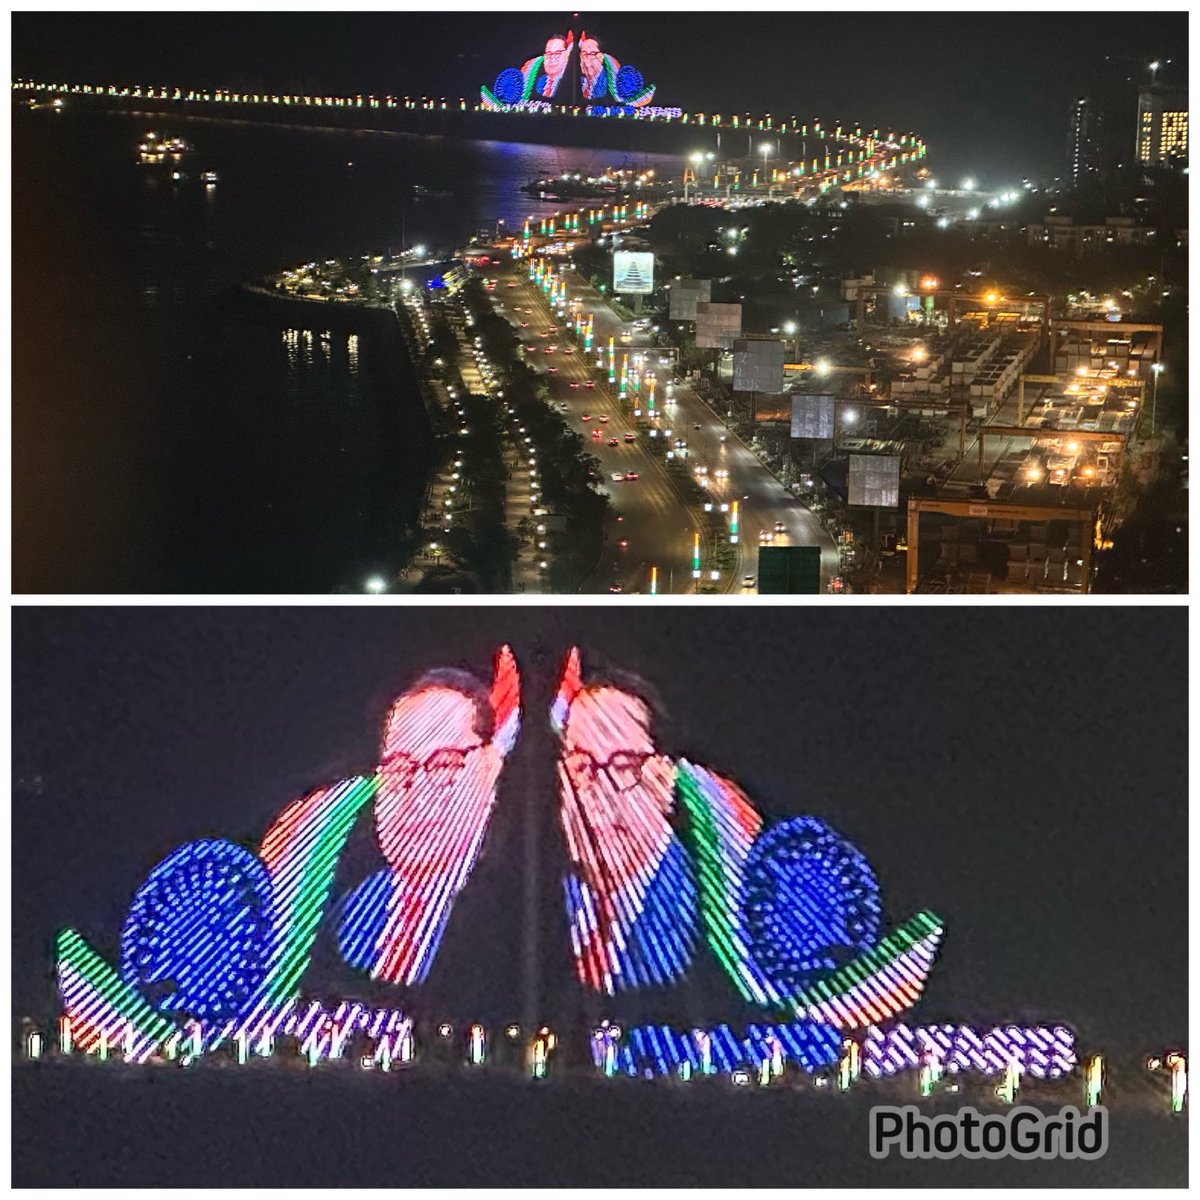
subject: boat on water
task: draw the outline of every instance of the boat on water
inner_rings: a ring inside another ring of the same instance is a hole
[[[138,148],[140,162],[145,163],[161,163],[169,159],[175,162],[180,161],[184,155],[191,152],[193,147],[182,138],[164,138],[154,131],[148,131]]]
[[[627,167],[621,168],[609,167],[596,175],[565,171],[553,176],[532,180],[522,186],[522,190],[531,195],[549,199],[609,199],[629,195],[645,196],[670,191],[671,181],[657,179],[653,168]]]
[[[412,188],[414,198],[421,199],[435,199],[448,198],[452,196],[452,192],[448,191],[432,189],[419,184],[414,184]]]

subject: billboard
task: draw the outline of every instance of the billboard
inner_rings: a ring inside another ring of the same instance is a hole
[[[738,391],[778,394],[783,390],[784,376],[785,348],[784,341],[777,339],[736,339],[733,344],[733,390]]]
[[[760,546],[758,553],[758,594],[820,594],[820,548],[816,546]]]
[[[650,295],[653,291],[654,257],[652,253],[644,252],[623,251],[617,250],[613,256],[613,293],[632,295]]]
[[[697,348],[732,349],[734,339],[740,335],[742,319],[742,304],[698,302],[696,306],[696,321],[695,340]]]
[[[675,281],[670,285],[669,294],[670,301],[669,320],[696,321],[696,303],[708,303],[711,298],[711,280],[700,280],[688,279]]]
[[[832,394],[791,393],[791,426],[790,437],[795,438],[833,439],[835,435],[835,400]]]
[[[900,457],[892,455],[853,454],[849,454],[848,490],[848,503],[852,506],[887,508],[897,508],[899,500],[899,481]]]

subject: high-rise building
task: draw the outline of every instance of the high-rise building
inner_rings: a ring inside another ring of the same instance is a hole
[[[1135,151],[1136,160],[1144,166],[1167,167],[1187,164],[1188,105],[1186,90],[1152,85],[1139,90]]]
[[[1077,186],[1090,176],[1098,174],[1102,168],[1102,152],[1104,119],[1102,109],[1089,96],[1077,97],[1073,105],[1070,119],[1069,166],[1072,185]]]

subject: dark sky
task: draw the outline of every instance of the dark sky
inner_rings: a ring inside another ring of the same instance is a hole
[[[1069,13],[909,13],[897,11],[828,14],[649,12],[580,14],[579,23],[622,63],[631,62],[658,88],[657,101],[693,110],[770,112],[911,128],[928,139],[934,172],[973,172],[984,182],[1006,183],[1062,169],[1070,101],[1078,94],[1112,88],[1154,59],[1175,60],[1159,78],[1186,82],[1187,14]],[[93,81],[478,96],[478,86],[540,51],[548,34],[568,27],[568,12],[393,14],[13,14],[13,75]],[[1129,142],[1133,140],[1134,112],[1128,112]]]
[[[130,897],[151,866],[184,840],[208,834],[256,842],[275,814],[300,791],[371,765],[385,704],[426,668],[447,664],[484,671],[498,642],[511,640],[527,681],[526,727],[501,786],[497,830],[455,951],[485,976],[512,952],[481,909],[518,914],[521,867],[512,824],[525,794],[544,804],[543,846],[550,862],[558,839],[546,704],[563,652],[577,639],[589,663],[637,671],[657,687],[668,714],[659,745],[728,773],[767,811],[822,816],[858,845],[876,868],[889,926],[928,906],[946,918],[949,934],[926,999],[926,1017],[984,1021],[1023,1017],[1070,1020],[1092,1043],[1132,1053],[1186,1036],[1186,610],[1160,608],[866,609],[838,612],[757,608],[735,610],[633,609],[15,609],[14,614],[14,1003],[50,1017],[49,948],[55,928],[71,923],[111,955]],[[562,965],[567,940],[554,880],[549,880],[543,929],[545,961]]]

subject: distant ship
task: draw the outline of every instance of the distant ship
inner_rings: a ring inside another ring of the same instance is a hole
[[[183,155],[192,151],[191,145],[181,138],[162,139],[155,131],[148,131],[138,148],[140,161],[144,163],[161,163],[169,159],[178,162]]]
[[[453,194],[447,191],[431,189],[419,184],[415,184],[412,188],[414,197],[419,199],[423,198],[432,199],[448,198]]]

